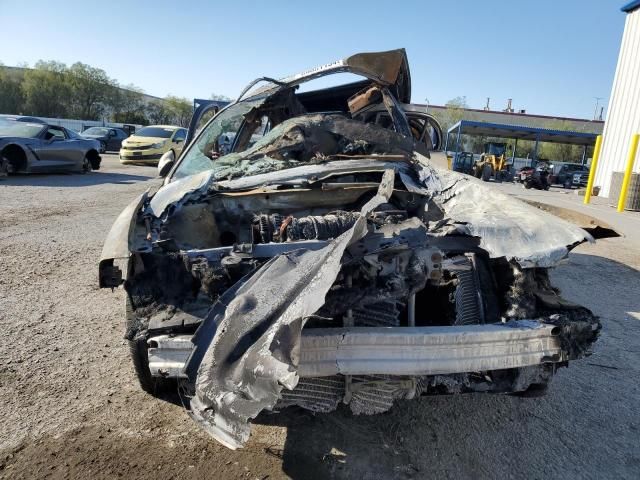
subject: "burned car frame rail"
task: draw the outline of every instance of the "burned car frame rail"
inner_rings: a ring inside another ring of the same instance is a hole
[[[250,421],[266,409],[274,411],[294,405],[316,412],[331,412],[344,402],[354,414],[376,414],[390,409],[396,400],[435,394],[543,392],[557,369],[589,354],[600,332],[600,321],[588,309],[563,299],[548,274],[575,246],[594,239],[583,229],[499,192],[472,177],[437,168],[432,160],[440,156],[426,131],[440,135],[438,122],[401,106],[410,101],[410,77],[404,49],[358,55],[250,91],[215,115],[184,152],[162,187],[139,196],[120,214],[107,238],[99,267],[100,287],[124,286],[126,330],[134,369],[142,388],[153,395],[165,388],[176,388],[190,405],[189,415],[218,441],[231,448],[242,447],[250,436]],[[345,71],[365,76],[362,82],[311,92],[298,92],[295,86],[314,77]],[[220,151],[217,137],[234,138],[228,151]]]

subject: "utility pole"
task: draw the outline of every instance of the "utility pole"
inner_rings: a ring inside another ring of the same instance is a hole
[[[599,104],[599,101],[603,99],[605,97],[593,97],[596,101],[594,109],[593,121],[598,119],[597,112]]]

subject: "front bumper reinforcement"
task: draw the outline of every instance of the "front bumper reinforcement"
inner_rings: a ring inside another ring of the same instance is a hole
[[[567,354],[562,351],[559,335],[560,327],[529,320],[519,320],[505,323],[478,325],[430,327],[371,327],[303,329],[298,370],[299,377],[323,377],[337,374],[350,375],[369,375],[376,374],[399,375],[438,375],[524,367],[547,362],[553,363],[565,361]],[[191,335],[160,335],[149,339],[149,368],[154,376],[185,377],[184,367],[192,351]]]

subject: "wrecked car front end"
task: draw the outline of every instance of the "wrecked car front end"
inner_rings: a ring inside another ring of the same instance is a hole
[[[511,393],[543,390],[557,368],[588,354],[601,326],[588,309],[565,301],[550,283],[548,272],[579,243],[592,240],[588,232],[495,191],[473,178],[434,167],[428,157],[435,141],[426,136],[429,119],[408,118],[398,99],[408,101],[409,74],[404,50],[350,59],[330,68],[365,75],[365,84],[311,95],[295,92],[296,84],[319,74],[316,70],[257,93],[219,113],[187,149],[160,191],[141,196],[119,217],[107,242],[100,266],[101,287],[124,285],[127,295],[127,332],[137,373],[144,388],[150,391],[172,378],[190,399],[191,416],[219,441],[232,448],[243,446],[250,434],[249,422],[261,412],[296,405],[317,412],[330,412],[345,402],[356,415],[388,411],[396,400],[431,394],[475,392]],[[216,152],[215,138],[230,128],[235,105],[242,117],[230,154]]]

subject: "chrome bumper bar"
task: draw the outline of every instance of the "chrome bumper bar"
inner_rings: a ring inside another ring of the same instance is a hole
[[[337,374],[352,375],[386,374],[391,375],[442,375],[469,372],[523,367],[548,362],[559,362],[566,359],[560,344],[558,327],[529,320],[519,320],[506,323],[479,325],[435,327],[393,327],[389,328],[365,327],[318,329],[303,329],[298,372],[299,377],[323,377]],[[161,335],[149,339],[149,367],[153,375],[171,377],[185,377],[183,370],[193,347],[189,335]]]

